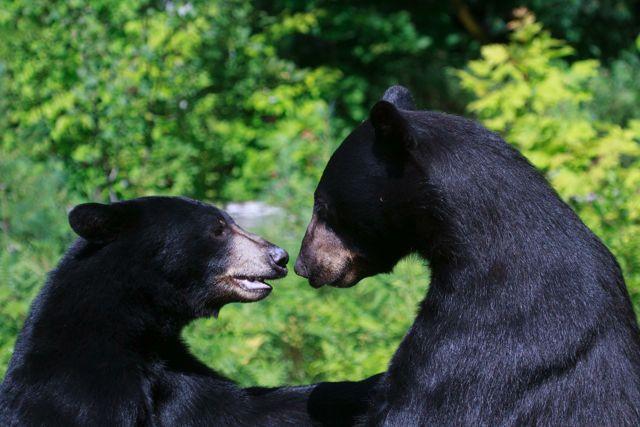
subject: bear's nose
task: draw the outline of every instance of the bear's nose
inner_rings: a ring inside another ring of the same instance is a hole
[[[285,268],[289,260],[289,256],[287,252],[281,248],[276,246],[272,246],[269,250],[269,254],[274,263],[280,267]]]
[[[306,267],[303,260],[302,261],[302,256],[298,256],[294,267],[294,271],[300,276],[308,279],[308,275]]]

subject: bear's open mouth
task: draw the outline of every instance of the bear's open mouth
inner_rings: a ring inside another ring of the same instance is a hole
[[[286,268],[278,266],[259,274],[251,275],[243,274],[227,276],[227,283],[234,287],[236,296],[240,302],[251,302],[258,301],[268,296],[273,289],[271,285],[265,282],[267,280],[278,279],[286,276],[287,272]]]
[[[236,276],[232,278],[234,283],[246,291],[253,292],[263,292],[268,290],[272,290],[272,287],[264,281],[266,278],[258,277]]]

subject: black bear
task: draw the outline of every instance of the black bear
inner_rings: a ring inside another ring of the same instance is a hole
[[[267,296],[272,289],[264,280],[284,277],[288,255],[284,250],[240,228],[225,212],[210,205],[182,198],[148,197],[107,205],[91,203],[77,206],[69,214],[70,225],[81,238],[71,247],[36,298],[16,344],[15,351],[0,391],[0,426],[50,425],[177,426],[350,424],[366,407],[366,397],[376,378],[359,383],[325,383],[312,386],[243,389],[211,370],[192,355],[180,338],[182,328],[195,318],[217,314],[224,303],[257,301]]]
[[[391,270],[401,257],[415,252],[430,263],[432,283],[415,320],[393,358],[367,414],[368,425],[485,425],[640,426],[640,335],[621,271],[614,257],[523,156],[497,136],[474,121],[441,113],[415,110],[410,92],[395,85],[373,107],[367,120],[357,127],[333,154],[317,187],[313,212],[295,269],[313,285],[352,286],[364,277]]]

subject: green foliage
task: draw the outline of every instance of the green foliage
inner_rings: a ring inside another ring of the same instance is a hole
[[[502,7],[508,10],[525,5],[532,10],[550,31],[556,36],[566,40],[577,52],[580,57],[594,57],[606,60],[616,58],[620,51],[626,48],[632,39],[636,37],[640,31],[640,14],[638,14],[638,3],[634,0],[575,0],[558,2],[551,0],[530,0],[526,2],[516,1],[501,2]]]
[[[520,19],[512,23],[513,32],[508,45],[497,44],[484,46],[481,52],[481,58],[470,62],[466,70],[458,73],[462,86],[472,92],[476,99],[468,105],[470,110],[490,128],[500,133],[510,142],[518,147],[538,168],[542,169],[563,198],[573,206],[585,222],[603,239],[616,255],[623,268],[636,308],[640,310],[640,265],[636,256],[640,251],[640,128],[640,119],[630,120],[624,125],[593,116],[593,104],[600,101],[593,98],[592,84],[600,72],[599,63],[594,60],[584,60],[568,63],[565,58],[574,52],[565,42],[552,38],[530,14],[523,11]]]
[[[273,15],[301,16],[314,16],[303,30],[292,31],[284,36],[278,46],[278,52],[302,67],[327,66],[339,71],[344,77],[337,80],[323,96],[334,105],[336,113],[332,125],[340,134],[358,122],[368,112],[367,108],[378,98],[389,85],[401,82],[413,89],[414,94],[421,105],[459,111],[463,106],[460,99],[450,95],[457,90],[444,70],[446,65],[461,65],[476,53],[480,45],[464,28],[456,25],[455,10],[448,2],[419,2],[391,3],[387,1],[339,2],[324,0],[295,1],[287,0],[257,1],[257,8]]]
[[[67,229],[66,218],[66,210],[71,207],[69,195],[65,189],[65,176],[59,163],[52,161],[37,163],[17,154],[5,152],[0,159],[0,358],[1,376],[11,356],[14,342],[22,325],[30,303],[43,283],[47,272],[54,268],[60,255],[70,240]]]
[[[520,0],[487,1],[473,0],[429,1],[407,1],[393,2],[378,0],[342,2],[330,0],[260,0],[255,3],[257,8],[271,15],[312,16],[299,31],[293,31],[278,43],[278,52],[303,67],[329,66],[342,72],[344,76],[324,97],[334,104],[338,117],[333,126],[350,127],[364,115],[363,109],[372,104],[390,84],[400,83],[410,87],[420,106],[452,112],[463,112],[466,100],[457,83],[446,71],[449,67],[462,67],[470,59],[476,57],[482,44],[493,42],[503,42],[508,32],[508,22],[514,9],[524,5]],[[611,60],[631,44],[640,31],[640,20],[636,0],[575,0],[558,2],[554,0],[530,0],[525,4],[535,12],[555,36],[569,40],[579,58],[600,58]]]
[[[602,70],[598,78],[593,81],[592,85],[595,101],[589,107],[599,119],[611,121],[620,124],[624,124],[629,120],[638,116],[638,105],[640,105],[640,35],[636,40],[633,47],[623,52],[620,57],[611,62],[610,66]]]
[[[244,1],[162,3],[157,7],[112,0],[84,2],[14,1],[0,16],[0,52],[3,64],[1,85],[4,95],[14,101],[3,106],[7,115],[0,128],[3,149],[19,149],[38,159],[52,157],[64,161],[72,189],[88,197],[99,199],[129,197],[150,192],[188,194],[201,198],[242,199],[256,196],[281,172],[276,163],[281,152],[295,153],[301,161],[288,163],[290,168],[314,162],[318,149],[312,142],[326,137],[328,109],[318,93],[340,75],[327,69],[301,70],[277,56],[273,45],[289,30],[291,20],[265,20]]]

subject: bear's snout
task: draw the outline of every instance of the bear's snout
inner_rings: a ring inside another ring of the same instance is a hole
[[[316,288],[326,285],[341,287],[350,286],[359,278],[356,269],[356,254],[332,228],[324,221],[320,219],[314,213],[304,237],[299,255],[294,267],[296,274],[308,279],[310,285]]]
[[[303,260],[302,254],[300,254],[300,255],[297,259],[294,266],[294,270],[296,274],[304,278],[308,278],[308,274],[306,266]]]
[[[271,259],[275,264],[277,266],[281,268],[286,268],[289,260],[289,256],[287,252],[283,249],[275,245],[271,245],[271,246],[268,250],[269,255]]]

